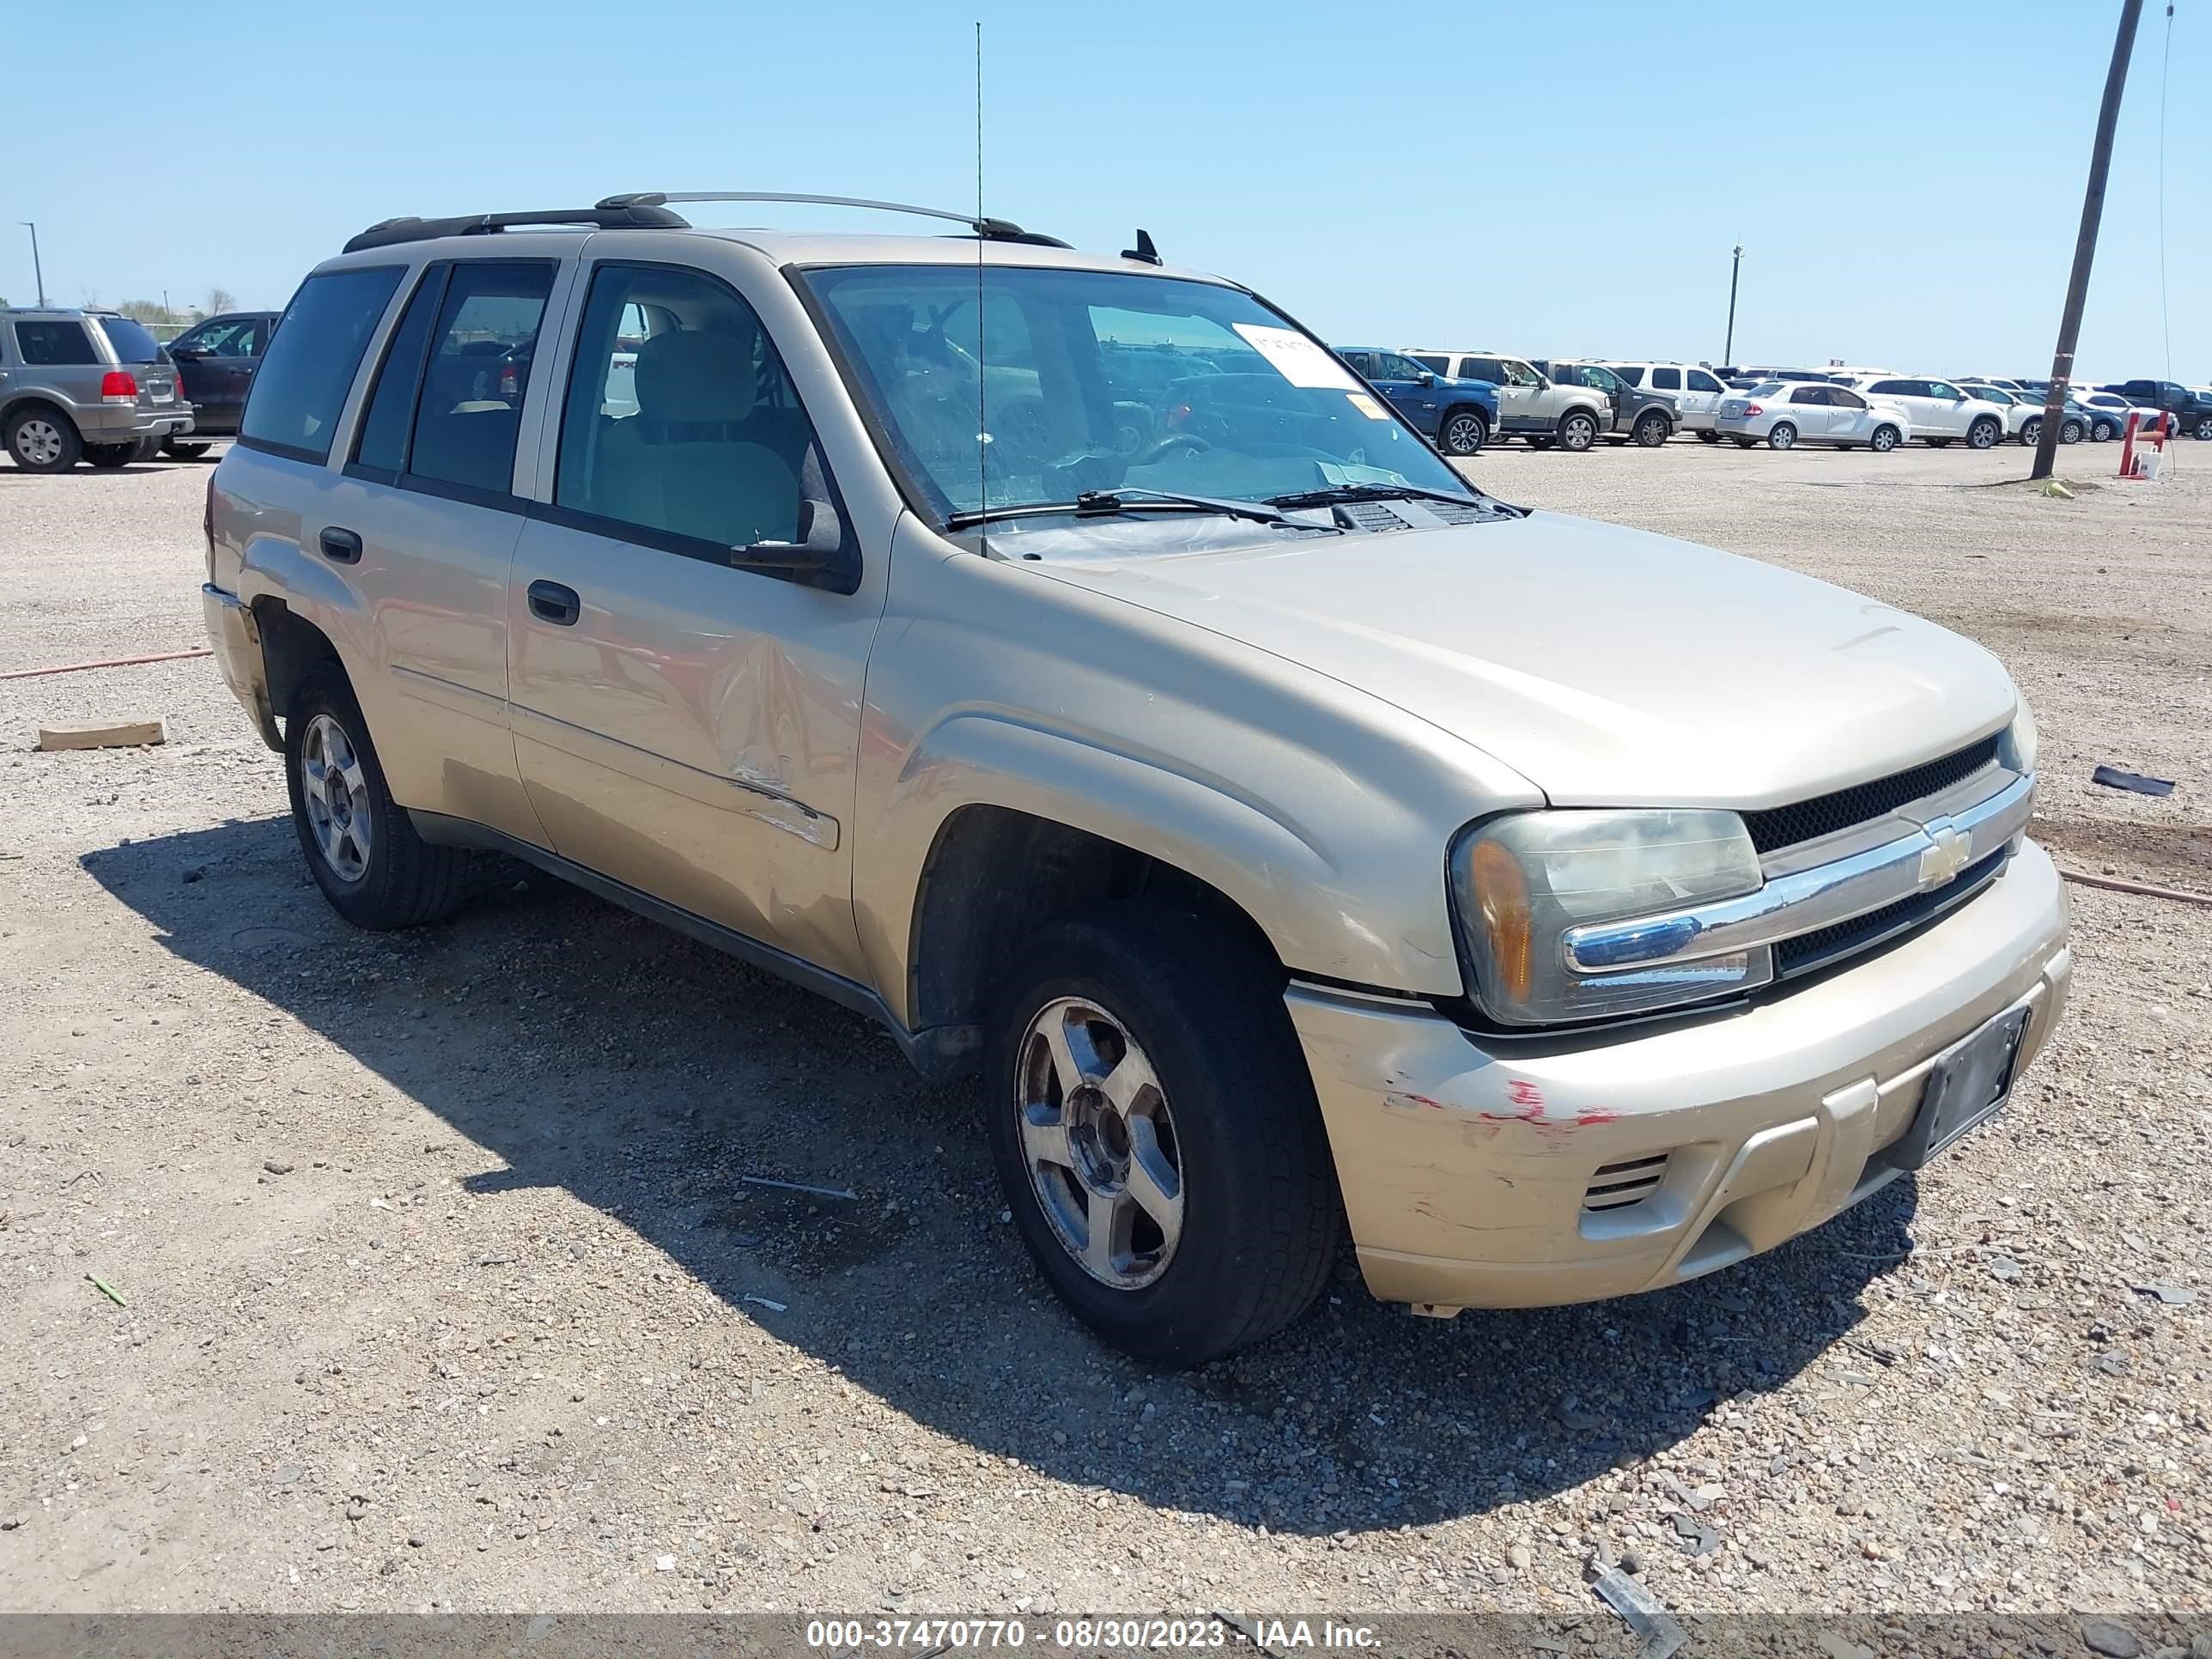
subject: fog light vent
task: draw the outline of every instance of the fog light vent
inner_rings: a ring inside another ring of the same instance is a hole
[[[1642,1202],[1657,1192],[1664,1179],[1670,1155],[1665,1153],[1599,1167],[1585,1192],[1583,1206],[1585,1212],[1596,1213],[1622,1210]]]

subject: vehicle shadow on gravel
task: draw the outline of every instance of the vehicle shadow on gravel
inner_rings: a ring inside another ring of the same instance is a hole
[[[486,1204],[514,1189],[556,1187],[629,1229],[744,1317],[816,1357],[916,1423],[1056,1479],[1282,1531],[1325,1534],[1452,1518],[1558,1492],[1677,1443],[1730,1396],[1777,1388],[1820,1359],[1871,1375],[1897,1357],[1847,1340],[1870,1280],[1900,1266],[1916,1195],[1910,1180],[1757,1262],[1679,1289],[1615,1303],[1425,1322],[1370,1299],[1346,1258],[1316,1313],[1261,1350],[1183,1376],[1153,1372],[1099,1347],[1044,1293],[1002,1211],[971,1088],[925,1085],[872,1024],[556,882],[501,863],[478,899],[447,924],[401,935],[367,935],[337,920],[307,879],[289,819],[268,818],[136,842],[86,854],[82,867],[158,930],[164,947],[297,1018],[465,1136],[386,1172],[385,1146],[297,1146],[302,1155],[362,1158],[398,1183],[453,1174]],[[512,1271],[585,1278],[583,1245],[516,1230]],[[744,1183],[745,1175],[853,1191],[853,1200]]]

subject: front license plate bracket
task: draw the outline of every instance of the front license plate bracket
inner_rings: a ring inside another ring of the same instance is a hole
[[[2015,1065],[2030,1009],[2024,1006],[2007,1011],[1936,1058],[1931,1066],[1914,1122],[1891,1152],[1888,1163],[1903,1170],[1917,1170],[1971,1130],[2001,1109],[2008,1100]]]

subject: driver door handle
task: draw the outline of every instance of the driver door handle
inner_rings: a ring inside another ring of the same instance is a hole
[[[532,613],[541,619],[559,626],[573,626],[580,616],[580,598],[574,590],[562,584],[544,580],[532,581],[526,592],[529,606]]]

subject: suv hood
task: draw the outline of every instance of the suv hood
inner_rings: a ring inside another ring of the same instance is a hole
[[[1534,514],[1519,520],[1134,560],[1050,561],[1034,570],[1242,641],[1364,690],[1455,734],[1516,769],[1559,805],[1771,807],[1872,779],[1954,750],[2001,726],[2014,714],[2017,696],[2004,667],[1983,647],[1910,613],[1773,565],[1650,533],[1560,514]]]

